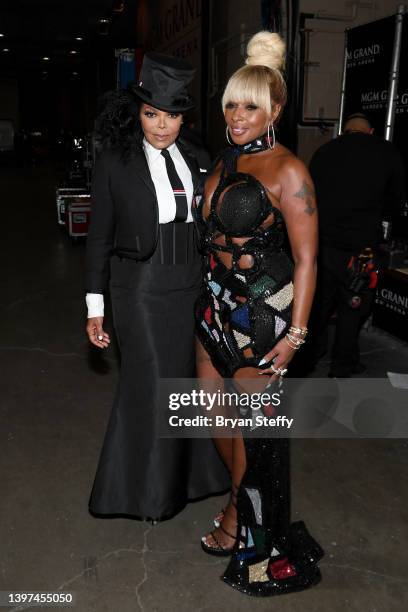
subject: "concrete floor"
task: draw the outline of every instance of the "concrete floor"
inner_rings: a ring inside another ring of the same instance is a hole
[[[234,591],[219,580],[226,561],[204,556],[199,545],[200,536],[209,528],[210,519],[224,502],[218,497],[190,505],[174,519],[154,526],[133,520],[92,518],[87,511],[88,498],[113,395],[118,368],[114,349],[102,356],[89,348],[84,331],[83,270],[84,244],[71,244],[56,223],[53,171],[46,167],[30,170],[0,169],[0,189],[2,205],[1,345],[0,591],[60,591],[76,593],[76,609],[80,612],[183,611],[274,610],[297,612],[399,612],[406,609],[408,597],[408,558],[405,550],[408,533],[408,498],[406,468],[408,461],[407,440],[298,440],[293,442],[293,518],[302,518],[327,552],[321,564],[323,580],[315,589],[274,600],[252,600]],[[367,376],[381,376],[389,369],[408,372],[408,347],[380,331],[363,332],[362,350],[368,369]],[[324,363],[320,367],[323,375],[328,367]],[[25,607],[7,607],[16,611]]]

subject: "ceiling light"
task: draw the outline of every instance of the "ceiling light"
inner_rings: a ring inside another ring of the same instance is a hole
[[[78,72],[72,72],[73,77],[74,76],[78,76]]]
[[[83,41],[83,37],[79,36],[78,36],[74,38],[76,39],[74,40],[79,41]]]
[[[4,36],[4,34],[2,33],[0,33],[0,38],[3,38]]]
[[[109,32],[111,21],[109,18],[103,18],[99,19],[99,26],[98,31],[99,35],[105,35],[105,36],[109,34]]]
[[[77,53],[77,51],[75,50],[71,50],[69,53],[72,55],[76,55]]]
[[[6,53],[11,51],[10,50],[9,48],[8,48],[3,48],[2,51]]]
[[[50,57],[46,56],[45,55],[42,59],[44,60],[42,61],[50,61]]]

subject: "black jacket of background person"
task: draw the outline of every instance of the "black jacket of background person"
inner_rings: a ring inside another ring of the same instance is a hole
[[[93,174],[91,194],[91,223],[87,239],[86,258],[86,291],[90,293],[104,293],[108,288],[110,272],[110,258],[114,254],[138,261],[147,260],[153,253],[157,245],[159,216],[157,197],[141,142],[140,146],[127,162],[123,161],[119,152],[109,151],[102,152],[96,162]],[[175,142],[191,172],[194,189],[198,186],[200,179],[200,169],[208,169],[211,162],[206,151],[189,140],[185,134]]]
[[[357,132],[352,132],[344,134],[320,147],[313,156],[310,165],[310,172],[315,185],[319,218],[320,245],[357,253],[366,247],[377,247],[381,238],[381,220],[397,210],[404,198],[405,188],[405,174],[402,160],[398,152],[390,142],[382,140],[373,135]]]

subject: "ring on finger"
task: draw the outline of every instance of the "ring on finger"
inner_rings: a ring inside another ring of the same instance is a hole
[[[272,364],[271,368],[274,373],[280,376],[284,376],[287,372],[287,369],[275,368]]]

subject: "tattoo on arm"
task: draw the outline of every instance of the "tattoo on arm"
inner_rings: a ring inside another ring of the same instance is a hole
[[[316,209],[313,205],[315,194],[313,188],[304,180],[302,186],[298,192],[294,194],[294,198],[295,197],[302,199],[306,202],[306,207],[304,210],[304,212],[311,216],[313,215]]]

